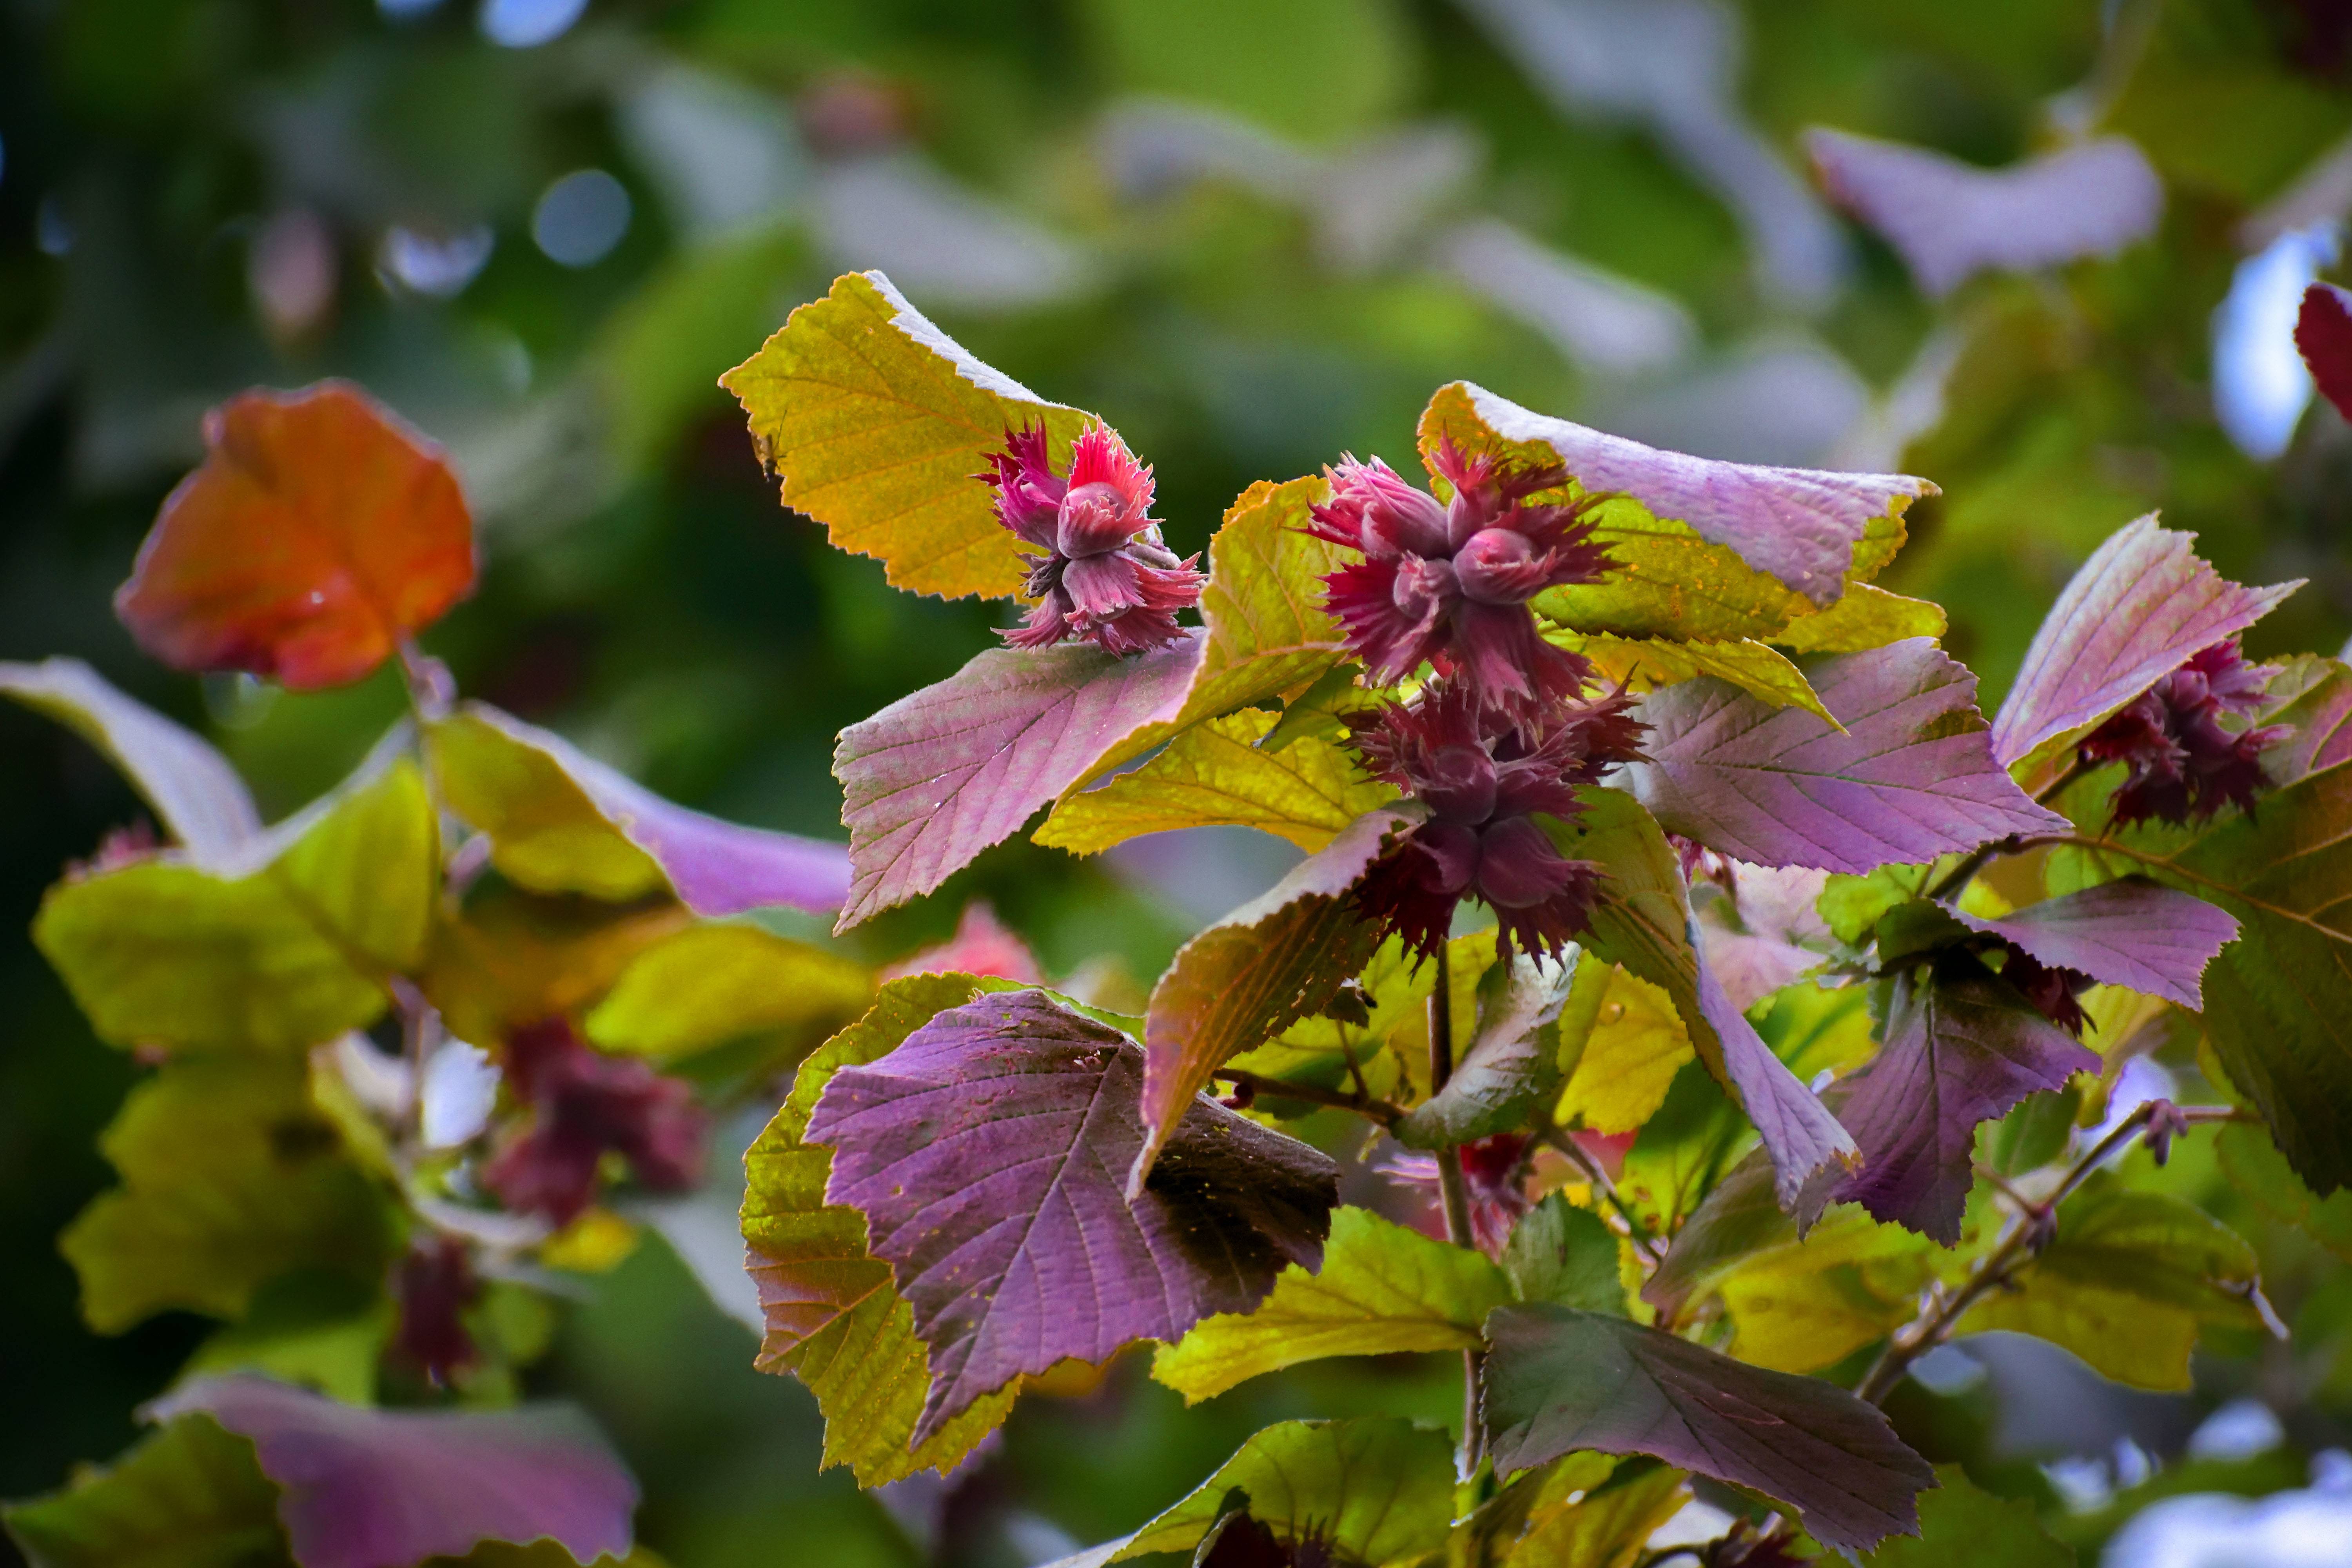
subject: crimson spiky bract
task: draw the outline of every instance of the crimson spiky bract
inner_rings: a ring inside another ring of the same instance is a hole
[[[1580,813],[1575,792],[1632,757],[1643,726],[1627,713],[1631,700],[1622,692],[1589,703],[1559,706],[1542,729],[1521,727],[1481,707],[1466,685],[1447,680],[1410,704],[1395,703],[1349,721],[1356,746],[1370,771],[1403,789],[1427,808],[1428,817],[1365,879],[1357,895],[1362,909],[1419,952],[1432,954],[1447,935],[1459,900],[1473,897],[1489,905],[1500,924],[1504,949],[1557,953],[1584,928],[1598,874],[1595,868],[1560,855],[1537,816],[1571,823]]]
[[[2152,818],[2177,824],[2210,816],[2226,803],[2251,810],[2263,778],[2259,759],[2265,749],[2286,736],[2284,727],[2252,724],[2273,669],[2244,661],[2235,637],[2201,649],[2108,719],[2081,742],[2080,754],[2087,763],[2124,763],[2127,773],[2111,795],[2115,821],[2124,825]]]
[[[1546,504],[1530,498],[1565,486],[1569,477],[1562,468],[1513,464],[1490,455],[1465,456],[1448,441],[1438,444],[1431,460],[1454,491],[1448,504],[1409,484],[1376,458],[1368,464],[1349,458],[1328,470],[1331,499],[1313,510],[1316,536],[1364,555],[1327,576],[1329,609],[1346,629],[1349,645],[1377,684],[1395,684],[1426,662],[1461,682],[1479,704],[1539,721],[1550,705],[1576,698],[1593,673],[1589,660],[1546,640],[1528,603],[1547,587],[1595,581],[1609,564],[1606,550],[1592,542],[1589,513],[1598,497]]]
[[[1097,424],[1076,437],[1066,475],[1056,474],[1051,465],[1043,425],[1007,433],[1004,448],[990,458],[998,518],[1034,552],[1024,592],[1034,602],[1020,626],[1001,633],[1013,647],[1039,648],[1074,638],[1090,640],[1114,655],[1126,656],[1166,644],[1180,636],[1175,614],[1197,605],[1204,577],[1192,567],[1197,557],[1180,561],[1165,545],[1150,511],[1154,492],[1150,468],[1135,458],[1114,431]]]

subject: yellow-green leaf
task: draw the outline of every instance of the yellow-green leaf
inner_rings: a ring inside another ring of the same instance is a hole
[[[1390,1416],[1336,1421],[1285,1421],[1263,1428],[1201,1486],[1129,1537],[1066,1561],[1066,1568],[1089,1568],[1152,1552],[1191,1553],[1226,1511],[1231,1493],[1246,1494],[1249,1516],[1265,1525],[1280,1542],[1295,1545],[1312,1534],[1324,1542],[1337,1561],[1375,1568],[1416,1562],[1444,1545],[1453,1512],[1454,1472],[1450,1443],[1445,1434]]]
[[[493,863],[508,879],[532,891],[581,893],[610,900],[625,900],[662,890],[667,885],[657,863],[609,823],[552,754],[522,742],[483,712],[466,708],[425,727],[423,748],[439,790],[453,813],[490,838]]]
[[[2025,1500],[1999,1497],[1977,1488],[1957,1464],[1937,1467],[1937,1487],[1919,1495],[1919,1535],[1890,1537],[1863,1560],[1864,1568],[2074,1568],[2079,1560],[2074,1549],[2052,1538],[2042,1527],[2032,1503]]]
[[[250,1441],[226,1432],[208,1415],[182,1416],[142,1439],[110,1466],[79,1471],[64,1489],[0,1509],[10,1533],[41,1568],[294,1568],[277,1514],[278,1489],[261,1471]]]
[[[101,1037],[114,1043],[192,1050],[299,1051],[373,1020],[385,1007],[387,977],[422,965],[439,879],[436,823],[418,770],[404,759],[366,774],[253,844],[238,864],[205,870],[169,854],[68,880],[51,889],[36,921],[34,936]]]
[[[1327,1357],[1476,1348],[1485,1314],[1512,1298],[1507,1276],[1481,1254],[1425,1237],[1359,1207],[1337,1209],[1320,1269],[1311,1275],[1294,1263],[1282,1270],[1269,1297],[1248,1314],[1218,1314],[1197,1322],[1178,1343],[1161,1347],[1155,1354],[1152,1375],[1192,1404],[1213,1396],[1250,1378],[1301,1362]]]
[[[1180,710],[1173,718],[1139,727],[1102,754],[1064,794],[1063,799],[1210,718],[1306,692],[1345,657],[1341,628],[1324,608],[1322,577],[1346,563],[1349,554],[1305,532],[1310,507],[1328,492],[1324,479],[1311,476],[1281,483],[1257,481],[1233,503],[1209,546],[1209,577],[1200,604],[1204,630],[1202,652]]]
[[[1213,719],[1183,732],[1148,763],[1091,791],[1066,797],[1034,836],[1035,843],[1089,855],[1140,835],[1213,824],[1246,826],[1276,835],[1311,854],[1324,847],[1359,816],[1397,797],[1394,786],[1367,777],[1345,750],[1320,738],[1301,738],[1275,753],[1257,745],[1279,721],[1276,713],[1247,709]]]
[[[1013,595],[1023,586],[1026,560],[993,512],[993,489],[979,478],[1011,430],[1044,424],[1054,462],[1066,469],[1070,443],[1094,418],[1082,411],[1048,402],[971,356],[913,308],[880,271],[842,275],[824,298],[799,307],[751,358],[719,378],[742,404],[762,463],[781,478],[782,503],[824,524],[837,548],[881,559],[892,585],[942,597]]]
[[[2197,1207],[2166,1194],[2135,1190],[2104,1179],[2089,1184],[2058,1209],[2056,1238],[2011,1288],[1990,1294],[1960,1321],[1959,1333],[2003,1330],[2036,1335],[2072,1351],[2109,1379],[2147,1389],[2184,1390],[2189,1386],[2189,1363],[2201,1328],[2209,1326],[2260,1327],[2262,1315],[2252,1300],[2259,1272],[2254,1253],[2243,1239]]]
[[[667,897],[619,906],[583,897],[546,897],[502,884],[477,888],[459,912],[437,921],[419,984],[457,1037],[486,1044],[501,1039],[511,1027],[587,1007],[604,995],[634,960],[656,942],[687,928],[690,916]]]
[[[1827,608],[1795,617],[1770,637],[1773,643],[1798,654],[1826,654],[1870,649],[1909,637],[1923,637],[1940,639],[1948,628],[1948,616],[1940,605],[1896,595],[1865,583],[1850,583],[1843,597]]]
[[[1563,1125],[1581,1125],[1598,1132],[1614,1134],[1633,1131],[1647,1121],[1664,1101],[1676,1071],[1695,1055],[1690,1037],[1667,994],[1661,987],[1612,964],[1605,991],[1579,1058],[1558,1100],[1553,1119]]]
[[[638,954],[584,1022],[587,1036],[598,1047],[669,1060],[756,1034],[829,1035],[861,1015],[874,999],[874,973],[853,961],[746,924],[724,923],[688,927]]]
[[[134,1089],[100,1142],[123,1184],[94,1199],[65,1231],[59,1246],[81,1279],[83,1316],[99,1332],[120,1332],[158,1311],[176,1307],[229,1320],[240,1317],[263,1284],[294,1269],[325,1269],[373,1286],[381,1275],[394,1241],[392,1211],[384,1195],[347,1156],[338,1130],[310,1101],[307,1063],[246,1057],[215,1057],[176,1060]]]
[[[1604,679],[1643,692],[1702,676],[1717,676],[1774,707],[1801,707],[1841,729],[1802,672],[1786,655],[1760,641],[1746,638],[1734,641],[1679,640],[1668,637],[1622,637],[1601,635],[1580,637],[1556,631],[1550,639],[1585,654]]]

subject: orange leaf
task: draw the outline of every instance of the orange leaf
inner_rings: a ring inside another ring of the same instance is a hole
[[[435,621],[472,587],[476,574],[471,520],[454,474],[437,447],[351,384],[327,381],[296,393],[246,392],[207,414],[207,459],[168,497],[116,602],[116,611],[148,653],[184,671],[242,670],[274,678],[292,690],[312,690],[351,683],[373,672],[404,637]]]

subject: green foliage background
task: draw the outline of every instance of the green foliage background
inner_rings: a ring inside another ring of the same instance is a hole
[[[338,780],[402,706],[394,674],[319,698],[171,678],[137,657],[106,605],[164,490],[198,454],[197,414],[238,386],[352,375],[455,448],[477,501],[487,567],[479,594],[427,638],[470,691],[572,734],[666,794],[744,821],[835,835],[840,797],[825,765],[835,731],[979,650],[1001,607],[913,599],[778,507],[716,378],[841,268],[891,262],[840,250],[814,183],[874,117],[896,130],[890,152],[1058,238],[1087,286],[1014,308],[959,308],[893,267],[910,294],[975,353],[1046,395],[1102,412],[1157,468],[1171,541],[1189,552],[1248,480],[1307,472],[1347,448],[1404,465],[1429,389],[1467,376],[1530,406],[1615,426],[1655,391],[1593,376],[1458,281],[1407,260],[1335,265],[1300,205],[1214,180],[1140,202],[1121,196],[1100,157],[1100,117],[1139,93],[1209,106],[1318,153],[1433,122],[1466,136],[1474,168],[1424,225],[1482,214],[1679,301],[1697,328],[1701,369],[1801,332],[1883,398],[1931,343],[1956,353],[1943,414],[1900,445],[1900,466],[1941,484],[1886,586],[1943,601],[1991,708],[2055,589],[2100,537],[2153,507],[2237,580],[2314,579],[2253,640],[2253,651],[2336,647],[2352,626],[2352,443],[2323,411],[2273,465],[2240,455],[2210,414],[2210,321],[2242,255],[2237,228],[2352,128],[2352,43],[2329,7],[2285,1],[1752,0],[1737,94],[1763,140],[1794,165],[1798,131],[1823,122],[1999,164],[2044,146],[2060,94],[2140,142],[2168,185],[2161,233],[2116,258],[1925,300],[1885,246],[1850,226],[1851,280],[1813,317],[1773,297],[1738,216],[1642,124],[1565,113],[1466,8],[1433,0],[598,0],[562,37],[535,49],[494,47],[460,0],[399,21],[355,0],[7,0],[0,19],[0,658],[69,653],[217,739],[276,816]],[[130,1441],[131,1409],[185,1360],[204,1326],[172,1314],[110,1339],[84,1329],[55,1236],[110,1177],[93,1145],[135,1068],[96,1043],[23,934],[42,888],[138,807],[109,767],[61,730],[11,707],[0,727],[0,1497],[36,1492]],[[912,1550],[878,1505],[817,1465],[815,1409],[797,1385],[751,1372],[751,1336],[716,1311],[659,1243],[648,1243],[579,1311],[533,1383],[592,1405],[647,1486],[643,1535],[680,1568],[772,1561],[904,1563]],[[1448,1404],[1444,1369],[1404,1361],[1289,1373],[1185,1415],[1131,1357],[1092,1398],[1024,1404],[976,1508],[1029,1511],[1085,1542],[1127,1529],[1189,1488],[1267,1419]],[[1148,976],[1174,951],[1187,921],[1102,869],[1015,841],[929,900],[856,936],[869,959],[943,936],[964,893],[982,893],[1062,973],[1109,947]],[[682,68],[723,84],[798,134],[804,162],[777,201],[720,234],[698,231],[627,123],[633,94]],[[2291,1372],[2303,1443],[2343,1440],[2352,1284],[2249,1218],[2296,1347],[2200,1367],[2209,1398]],[[532,203],[553,177],[589,165],[617,174],[634,201],[626,237],[592,267],[562,268],[531,244]],[[333,303],[303,331],[272,330],[254,293],[257,236],[297,207],[322,220],[332,245]],[[448,300],[385,280],[380,249],[393,226],[495,235],[488,266]],[[1928,1456],[1994,1472],[1983,1394],[1924,1406],[1915,1386],[1896,1408]],[[2255,1491],[2300,1480],[2276,1466],[2212,1478]]]

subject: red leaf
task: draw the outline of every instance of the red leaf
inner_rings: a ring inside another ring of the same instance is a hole
[[[184,671],[242,670],[276,679],[293,690],[314,690],[358,681],[377,668],[404,637],[432,623],[469,591],[477,575],[471,521],[457,481],[438,448],[349,383],[327,382],[293,394],[247,392],[206,415],[207,458],[167,499],[116,602],[117,612],[146,652]]]
[[[2352,292],[2328,283],[2314,283],[2307,288],[2303,299],[2294,334],[2296,344],[2310,370],[2317,389],[2347,418],[2352,418]]]

